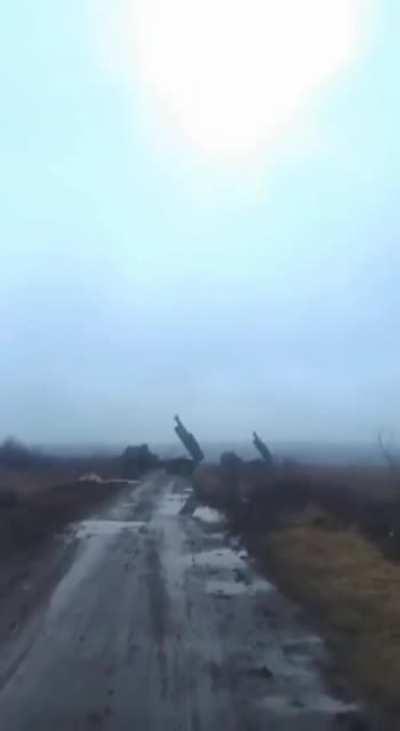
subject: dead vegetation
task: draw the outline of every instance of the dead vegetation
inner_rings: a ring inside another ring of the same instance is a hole
[[[225,466],[202,466],[194,473],[194,483],[200,497],[213,504],[227,509],[236,530],[261,531],[277,526],[287,514],[299,513],[309,505],[314,505],[331,516],[331,521],[338,529],[353,526],[377,545],[387,558],[400,559],[400,474],[383,467],[335,468],[292,465],[280,465],[273,470],[265,468],[262,462],[239,462],[236,469],[227,470]]]
[[[67,523],[78,518],[92,506],[110,497],[111,493],[110,485],[106,483],[85,484],[79,485],[75,481],[37,488],[30,492],[24,484],[24,490],[0,489],[0,559],[9,556],[18,551],[24,551],[32,548],[61,528]]]
[[[200,498],[226,511],[233,530],[240,533],[251,550],[256,553],[262,564],[293,597],[316,609],[337,654],[341,671],[348,675],[369,699],[399,711],[398,684],[400,665],[400,481],[398,471],[381,467],[339,468],[287,465],[268,470],[260,463],[240,463],[234,477],[228,476],[224,466],[202,467],[195,473],[195,488]]]
[[[317,609],[339,654],[343,666],[371,701],[381,702],[390,707],[399,709],[398,678],[400,674],[400,565],[385,560],[378,548],[353,528],[344,530],[333,528],[329,515],[312,516],[304,513],[269,535],[263,546],[263,560],[293,596]]]
[[[128,447],[121,456],[111,457],[107,455],[80,456],[64,458],[42,454],[25,446],[13,439],[7,439],[0,447],[0,558],[8,557],[17,551],[30,550],[71,521],[78,519],[93,506],[110,498],[115,490],[123,484],[123,478],[129,479],[137,477],[158,464],[158,460],[144,444],[139,447]],[[81,481],[81,476],[91,474],[100,475],[104,480]],[[112,482],[115,477],[121,482]]]

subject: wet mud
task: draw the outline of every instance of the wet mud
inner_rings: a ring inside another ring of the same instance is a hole
[[[187,481],[157,472],[120,495],[107,509],[73,528],[74,554],[31,617],[3,644],[0,663],[0,728],[5,731],[81,731],[90,729],[168,731],[258,731],[324,731],[328,729],[353,729],[362,710],[354,703],[334,697],[326,687],[321,671],[326,652],[323,642],[301,622],[301,613],[259,574],[244,550],[226,534],[223,517],[216,511],[196,505]]]

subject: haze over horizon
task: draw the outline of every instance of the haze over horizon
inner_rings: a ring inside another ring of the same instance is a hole
[[[400,313],[399,114],[398,82],[400,6],[388,0],[336,0],[325,14],[316,0],[254,0],[241,4],[162,0],[119,0],[111,6],[104,0],[41,1],[3,4],[0,13],[2,105],[0,223],[1,227],[0,308],[1,319],[0,402],[0,440],[10,434],[32,443],[115,443],[129,441],[170,442],[172,415],[178,413],[202,441],[243,440],[254,428],[275,441],[373,441],[381,428],[394,436],[400,427],[400,406],[398,370]]]

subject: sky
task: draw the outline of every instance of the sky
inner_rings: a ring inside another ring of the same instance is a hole
[[[398,92],[400,5],[396,0],[338,0],[324,3],[314,0],[183,1],[179,0],[40,0],[2,3],[0,11],[0,231],[0,414],[0,439],[11,434],[31,443],[170,441],[173,415],[177,412],[201,440],[243,440],[256,428],[267,440],[374,441],[379,430],[399,434],[400,216],[400,98]]]

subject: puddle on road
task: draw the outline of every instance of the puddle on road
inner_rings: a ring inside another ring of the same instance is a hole
[[[324,689],[319,675],[314,666],[315,658],[323,648],[323,643],[320,637],[303,632],[297,628],[297,636],[291,637],[289,632],[286,643],[280,638],[277,643],[276,637],[263,649],[258,651],[257,666],[270,669],[275,686],[275,692],[262,697],[258,703],[263,710],[274,717],[279,723],[292,725],[297,717],[307,724],[309,718],[315,723],[320,717],[322,722],[333,719],[340,714],[358,712],[360,706],[331,697]],[[205,591],[217,601],[235,600],[241,597],[254,597],[258,594],[266,596],[278,591],[276,586],[263,577],[256,574],[249,563],[247,552],[240,550],[240,543],[232,543],[231,548],[226,546],[193,554],[193,568],[206,572]],[[265,686],[262,690],[263,677],[260,677],[260,690],[265,694]],[[285,632],[291,631],[293,627],[285,628],[285,622],[282,626]],[[286,689],[281,695],[279,684]]]
[[[329,723],[340,714],[357,712],[359,707],[330,696],[325,689],[315,662],[323,648],[323,642],[319,637],[304,631],[285,615],[277,629],[261,629],[254,623],[246,634],[244,647],[247,654],[251,645],[256,672],[249,675],[250,691],[255,693],[254,702],[266,713],[274,727],[297,727],[296,716],[304,729],[310,719],[313,730],[316,725]],[[216,510],[203,506],[197,506],[193,513],[197,525],[188,521],[188,541],[184,542],[175,520],[161,520],[165,543],[163,557],[170,593],[177,602],[181,601],[185,591],[185,573],[190,572],[192,582],[196,577],[201,583],[201,590],[217,603],[221,600],[221,606],[226,608],[224,616],[240,617],[243,609],[245,619],[248,608],[246,597],[253,597],[255,610],[262,599],[258,595],[266,597],[266,607],[271,600],[274,606],[280,606],[279,593],[274,584],[257,574],[255,566],[238,539],[230,539],[227,547],[227,535],[220,530],[224,519]],[[185,494],[166,494],[158,511],[161,518],[180,515],[186,500]],[[270,694],[266,695],[267,688],[265,682],[267,674]]]
[[[259,593],[265,593],[275,590],[272,584],[266,580],[258,579],[250,582],[246,582],[229,579],[220,579],[218,580],[211,580],[206,583],[206,592],[209,594],[222,597],[232,597],[247,594],[253,595]]]
[[[263,698],[260,703],[261,707],[280,716],[288,716],[311,713],[333,718],[339,714],[346,713],[351,713],[359,711],[359,707],[355,704],[349,704],[322,693],[318,693],[307,698],[298,699],[294,698],[290,699],[285,695],[273,695]]]
[[[74,561],[54,591],[48,607],[48,619],[52,622],[69,602],[73,593],[79,589],[80,585],[87,577],[97,564],[102,561],[104,555],[115,537],[127,530],[138,532],[146,527],[146,523],[139,521],[105,520],[90,519],[81,522],[76,525],[75,536],[79,539],[83,540],[79,552]]]
[[[232,580],[211,580],[206,582],[206,593],[218,597],[224,597],[228,598],[240,595],[244,593],[248,592],[248,586],[244,584],[240,584]]]
[[[358,705],[354,703],[348,703],[324,694],[320,694],[315,698],[310,700],[310,707],[315,711],[322,714],[333,715],[341,713],[349,713],[358,711],[359,709]]]
[[[195,565],[215,570],[233,571],[236,569],[245,570],[247,566],[243,559],[231,549],[226,547],[219,548],[194,554],[193,556]]]
[[[206,570],[209,575],[213,577],[206,581],[206,592],[217,597],[233,597],[245,594],[255,595],[260,592],[264,593],[274,591],[274,586],[268,580],[262,577],[255,576],[245,560],[236,552],[230,548],[225,547],[198,553],[193,556],[193,566]]]
[[[305,636],[301,638],[297,638],[287,641],[284,646],[285,651],[296,653],[297,652],[303,653],[305,649],[307,649],[312,645],[319,645],[322,643],[322,639],[316,635],[311,634]]]
[[[177,517],[181,512],[185,504],[187,499],[185,495],[173,493],[168,493],[161,501],[159,507],[157,511],[158,515],[164,517]]]
[[[193,514],[193,518],[196,518],[202,522],[210,524],[220,524],[224,522],[224,518],[220,512],[212,508],[205,506],[200,506],[202,507],[197,507]]]
[[[107,514],[107,520],[125,521],[130,519],[132,515],[134,504],[132,500],[129,500],[122,503],[118,504],[112,508],[110,510]]]
[[[132,530],[137,531],[147,524],[141,521],[107,520],[101,520],[93,519],[80,522],[77,526],[76,533],[76,538],[85,538],[114,536],[126,530]]]

